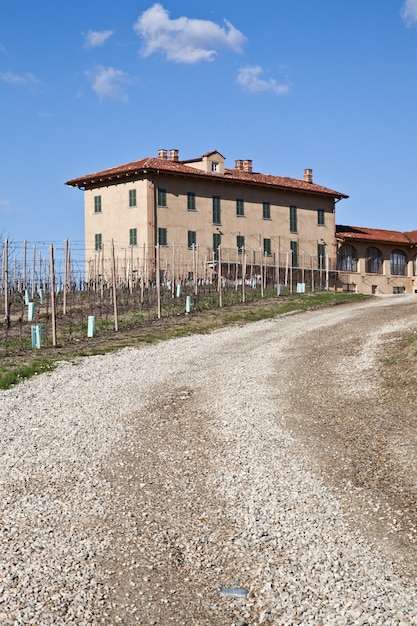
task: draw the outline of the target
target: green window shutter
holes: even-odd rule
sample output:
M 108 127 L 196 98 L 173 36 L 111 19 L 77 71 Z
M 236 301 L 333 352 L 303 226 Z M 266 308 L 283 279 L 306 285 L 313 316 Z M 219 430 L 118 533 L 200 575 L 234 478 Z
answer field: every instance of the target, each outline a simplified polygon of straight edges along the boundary
M 158 188 L 157 197 L 158 195 L 158 206 L 162 207 L 166 207 L 167 206 L 166 195 L 166 190 L 161 188 Z
M 323 209 L 318 209 L 317 214 L 317 221 L 318 225 L 325 225 L 325 214 Z
M 242 250 L 245 246 L 245 237 L 241 235 L 237 235 L 236 240 L 236 245 L 238 249 L 238 253 L 241 254 Z
M 244 216 L 244 200 L 242 199 L 236 199 L 236 215 L 239 216 Z
M 221 237 L 220 233 L 214 233 L 213 236 L 213 247 L 214 257 L 216 261 L 218 258 L 218 249 L 221 244 Z
M 97 195 L 99 196 L 94 196 L 94 213 L 101 213 L 102 211 L 101 195 Z
M 158 228 L 158 244 L 161 246 L 167 246 L 167 229 L 165 228 Z
M 292 233 L 296 233 L 297 231 L 297 207 L 295 206 L 291 206 L 289 207 L 290 213 L 290 232 Z
M 298 267 L 298 243 L 295 241 L 291 241 L 290 243 L 290 247 L 292 254 L 292 266 L 294 267 Z
M 190 211 L 195 211 L 196 209 L 196 197 L 195 193 L 189 192 L 187 194 L 187 210 Z
M 187 235 L 188 247 L 190 249 L 194 246 L 196 245 L 196 231 L 188 231 Z
M 318 268 L 321 269 L 325 269 L 326 264 L 325 251 L 325 244 L 320 243 L 317 247 L 318 264 Z
M 102 249 L 102 235 L 100 232 L 99 234 L 95 234 L 95 251 L 101 251 Z
M 271 239 L 269 238 L 264 238 L 263 241 L 263 245 L 264 255 L 268 255 L 267 256 L 271 255 Z
M 221 223 L 221 214 L 220 197 L 218 196 L 213 196 L 212 203 L 212 212 L 213 224 L 220 225 Z
M 137 229 L 135 228 L 131 228 L 133 229 L 129 229 L 129 245 L 132 246 L 136 246 L 137 244 Z
M 270 204 L 269 202 L 264 202 L 263 205 L 263 219 L 271 219 Z
M 220 201 L 220 197 L 214 195 L 213 200 L 212 208 L 213 210 L 213 223 L 216 224 L 221 224 L 221 214 Z
M 133 190 L 129 190 L 129 207 L 135 207 L 137 206 L 137 202 L 136 189 L 131 189 Z

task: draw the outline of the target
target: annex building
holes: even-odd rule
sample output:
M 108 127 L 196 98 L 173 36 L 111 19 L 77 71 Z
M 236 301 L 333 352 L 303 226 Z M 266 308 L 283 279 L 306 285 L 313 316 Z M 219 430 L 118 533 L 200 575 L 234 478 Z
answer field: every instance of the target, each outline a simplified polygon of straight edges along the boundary
M 336 225 L 337 258 L 337 287 L 344 290 L 370 294 L 381 294 L 412 293 L 417 292 L 417 231 L 402 232 L 350 226 Z
M 277 283 L 300 281 L 307 284 L 329 281 L 334 287 L 336 275 L 335 204 L 347 195 L 314 183 L 312 169 L 305 169 L 302 178 L 296 179 L 255 172 L 251 160 L 236 160 L 233 168 L 227 168 L 223 154 L 214 149 L 195 159 L 180 160 L 178 150 L 160 149 L 157 155 L 69 180 L 65 184 L 84 190 L 85 224 L 85 245 L 87 276 L 105 273 L 105 263 L 111 247 L 115 250 L 118 275 L 128 272 L 140 273 L 145 267 L 150 279 L 155 271 L 156 254 L 163 278 L 186 275 L 204 279 L 221 257 L 222 277 L 237 278 L 242 275 L 243 257 L 252 274 L 268 276 Z

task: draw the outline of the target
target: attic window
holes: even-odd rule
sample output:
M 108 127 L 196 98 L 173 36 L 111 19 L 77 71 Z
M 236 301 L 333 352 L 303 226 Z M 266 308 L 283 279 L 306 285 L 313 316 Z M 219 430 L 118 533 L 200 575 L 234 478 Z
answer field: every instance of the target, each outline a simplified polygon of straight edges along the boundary
M 219 171 L 219 163 L 217 162 L 212 162 L 212 172 L 216 172 Z

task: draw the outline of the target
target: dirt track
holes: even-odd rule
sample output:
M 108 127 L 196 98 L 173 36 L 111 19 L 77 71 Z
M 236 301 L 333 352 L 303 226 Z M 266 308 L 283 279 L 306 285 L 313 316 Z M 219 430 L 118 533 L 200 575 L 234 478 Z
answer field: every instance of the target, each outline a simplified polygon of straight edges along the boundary
M 3 624 L 149 624 L 187 626 L 366 624 L 417 624 L 415 572 L 417 516 L 417 497 L 415 387 L 416 369 L 408 364 L 395 367 L 388 357 L 405 332 L 414 336 L 417 330 L 417 298 L 399 296 L 283 317 L 271 320 L 87 359 L 75 365 L 66 365 L 3 394 L 3 510 L 4 546 L 2 588 L 5 600 L 0 606 Z M 223 588 L 247 595 L 240 597 L 221 592 Z

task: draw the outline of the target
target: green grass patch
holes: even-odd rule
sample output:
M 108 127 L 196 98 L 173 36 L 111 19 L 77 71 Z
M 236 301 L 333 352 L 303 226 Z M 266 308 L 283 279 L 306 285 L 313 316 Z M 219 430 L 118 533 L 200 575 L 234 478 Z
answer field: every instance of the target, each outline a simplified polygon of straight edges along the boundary
M 5 390 L 21 382 L 24 380 L 53 369 L 56 364 L 53 360 L 37 359 L 30 363 L 23 365 L 10 364 L 9 367 L 2 366 L 0 373 L 0 389 Z

